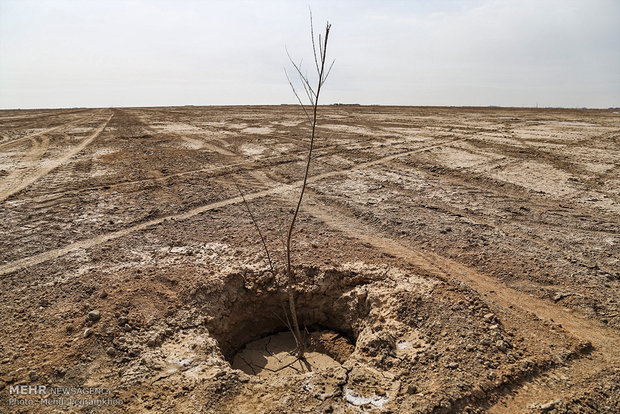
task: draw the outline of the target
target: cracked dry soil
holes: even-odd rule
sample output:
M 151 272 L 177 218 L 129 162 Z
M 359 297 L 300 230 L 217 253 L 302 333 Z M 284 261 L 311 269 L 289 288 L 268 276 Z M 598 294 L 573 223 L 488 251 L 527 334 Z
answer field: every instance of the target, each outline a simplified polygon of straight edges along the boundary
M 0 287 L 0 408 L 10 412 L 116 412 L 401 413 L 496 412 L 594 413 L 620 411 L 619 261 L 620 115 L 612 110 L 505 109 L 501 108 L 321 107 L 317 149 L 294 243 L 297 310 L 310 338 L 316 361 L 273 372 L 274 359 L 287 366 L 292 338 L 286 333 L 284 279 L 268 272 L 262 247 L 235 187 L 237 181 L 258 219 L 277 262 L 282 263 L 281 229 L 290 216 L 302 176 L 307 140 L 299 107 L 199 107 L 0 111 Z M 12 389 L 30 385 L 107 388 L 119 406 L 11 405 Z

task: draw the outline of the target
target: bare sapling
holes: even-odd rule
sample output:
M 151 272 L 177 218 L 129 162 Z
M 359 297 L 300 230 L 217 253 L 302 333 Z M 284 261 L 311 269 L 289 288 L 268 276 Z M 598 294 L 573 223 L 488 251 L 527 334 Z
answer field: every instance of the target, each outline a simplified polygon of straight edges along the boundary
M 329 75 L 334 61 L 326 69 L 327 47 L 331 25 L 327 22 L 324 34 L 315 39 L 312 19 L 312 15 L 310 12 L 310 25 L 314 62 L 318 81 L 313 85 L 308 76 L 302 72 L 301 61 L 298 65 L 286 52 L 304 91 L 309 104 L 304 103 L 285 69 L 289 83 L 309 123 L 310 128 L 310 140 L 305 169 L 303 182 L 298 200 L 288 230 L 286 241 L 286 262 L 287 294 L 297 348 L 297 355 L 299 359 L 303 359 L 305 350 L 304 342 L 298 320 L 295 303 L 293 287 L 295 278 L 291 263 L 292 239 L 298 214 L 302 203 L 307 184 L 316 134 L 318 105 L 321 90 Z M 318 52 L 316 46 L 318 42 Z
M 334 61 L 326 68 L 326 63 L 328 39 L 331 25 L 327 22 L 324 34 L 315 39 L 312 19 L 312 15 L 310 12 L 310 29 L 312 40 L 314 63 L 317 77 L 317 81 L 314 85 L 308 76 L 302 72 L 302 65 L 294 62 L 287 50 L 287 55 L 303 88 L 308 103 L 303 101 L 285 69 L 285 74 L 296 98 L 300 105 L 308 122 L 310 139 L 305 168 L 303 182 L 293 215 L 286 234 L 286 240 L 283 244 L 286 261 L 285 273 L 286 279 L 286 290 L 291 320 L 290 322 L 286 310 L 285 312 L 286 324 L 294 336 L 296 344 L 296 351 L 298 359 L 304 359 L 305 346 L 297 315 L 293 288 L 295 280 L 291 257 L 293 242 L 293 236 L 296 222 L 302 203 L 307 184 L 316 135 L 318 109 L 320 93 L 333 65 Z M 271 272 L 275 275 L 277 271 L 272 260 L 266 241 L 239 185 L 235 182 L 237 188 L 251 220 L 260 237 Z

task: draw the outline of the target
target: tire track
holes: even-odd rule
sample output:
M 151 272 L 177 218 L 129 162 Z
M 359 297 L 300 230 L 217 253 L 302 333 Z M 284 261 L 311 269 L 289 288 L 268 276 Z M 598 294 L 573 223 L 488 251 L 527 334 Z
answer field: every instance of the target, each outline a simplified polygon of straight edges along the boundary
M 36 169 L 36 162 L 40 160 L 49 147 L 50 140 L 47 135 L 39 135 L 40 141 L 31 136 L 30 140 L 32 143 L 31 147 L 17 164 L 14 170 L 0 181 L 0 201 L 3 201 L 2 195 L 10 192 L 14 185 L 17 183 L 23 182 L 34 169 Z
M 0 276 L 58 258 L 76 250 L 89 248 L 116 239 L 123 237 L 137 231 L 141 231 L 160 224 L 168 220 L 182 221 L 202 213 L 215 209 L 243 202 L 241 195 L 232 198 L 200 206 L 183 213 L 165 216 L 151 220 L 116 231 L 100 235 L 72 243 L 62 248 L 54 249 L 35 255 L 4 264 L 0 266 Z M 452 140 L 425 147 L 399 153 L 358 164 L 347 168 L 315 175 L 308 178 L 309 183 L 336 176 L 355 170 L 363 169 L 399 158 L 444 145 L 453 143 L 457 140 Z M 249 201 L 271 195 L 279 194 L 296 190 L 304 181 L 299 180 L 289 184 L 281 184 L 261 191 L 245 194 L 245 199 Z M 100 127 L 101 131 L 111 117 Z M 258 179 L 265 180 L 262 176 Z M 274 183 L 270 179 L 268 183 Z
M 189 144 L 193 147 L 197 149 L 201 149 L 203 148 L 221 154 L 219 155 L 232 156 L 237 156 L 239 155 L 224 148 L 213 144 L 205 140 L 197 139 L 188 137 L 184 135 L 178 134 L 168 134 L 181 139 Z
M 318 206 L 313 196 L 308 194 L 308 203 L 304 205 L 304 211 L 323 222 L 329 227 L 370 246 L 408 262 L 422 271 L 441 278 L 463 283 L 501 307 L 527 315 L 534 315 L 538 318 L 553 324 L 560 324 L 564 330 L 584 343 L 591 343 L 595 351 L 589 355 L 587 360 L 578 357 L 567 364 L 571 367 L 578 367 L 578 375 L 580 379 L 594 378 L 607 368 L 620 369 L 620 334 L 597 321 L 590 320 L 576 313 L 569 313 L 563 307 L 555 305 L 508 287 L 503 283 L 472 268 L 433 252 L 418 249 L 410 245 L 406 247 L 392 239 L 381 235 L 381 231 L 331 209 L 327 210 Z M 537 401 L 542 388 L 527 387 L 528 381 L 524 381 L 511 393 L 491 407 L 491 412 L 503 412 L 510 413 L 524 410 L 528 402 Z M 543 393 L 553 400 L 564 391 L 548 388 Z M 519 398 L 510 398 L 517 392 Z M 485 398 L 493 396 L 488 394 Z
M 106 121 L 101 125 L 89 136 L 83 140 L 77 145 L 66 152 L 60 157 L 52 160 L 41 166 L 33 168 L 17 176 L 7 178 L 0 186 L 0 202 L 4 201 L 11 196 L 23 190 L 50 172 L 66 162 L 93 141 L 103 130 L 114 115 L 110 115 Z
M 542 149 L 530 143 L 526 140 L 516 136 L 511 137 L 521 143 L 537 155 L 535 159 L 539 162 L 550 166 L 580 179 L 584 186 L 590 187 L 584 190 L 575 190 L 577 193 L 575 197 L 586 195 L 593 189 L 602 194 L 606 195 L 616 201 L 620 199 L 616 194 L 610 192 L 602 185 L 598 184 L 599 178 L 592 178 L 580 171 L 578 171 L 579 165 L 569 160 L 567 156 L 562 156 L 557 152 Z M 584 143 L 593 141 L 596 137 L 591 137 L 579 141 L 580 145 L 574 147 L 588 148 Z M 564 148 L 569 147 L 565 144 L 563 144 Z
M 433 208 L 450 215 L 467 217 L 473 223 L 477 225 L 485 225 L 502 230 L 503 225 L 502 221 L 508 218 L 499 216 L 495 219 L 490 219 L 488 215 L 483 213 L 473 213 L 469 211 L 468 207 L 459 208 L 453 204 L 438 200 L 432 200 L 425 203 L 424 207 L 432 206 Z M 420 197 L 420 195 L 414 191 L 407 189 L 397 183 L 384 181 L 371 177 L 366 177 L 366 180 L 379 184 L 403 194 L 410 196 L 412 200 Z M 524 232 L 512 230 L 512 232 L 529 241 L 550 248 L 556 248 L 552 244 Z M 617 235 L 618 231 L 610 229 L 592 229 L 576 227 L 572 227 L 571 230 L 593 234 L 606 234 Z M 525 194 L 520 196 L 516 196 L 505 191 L 503 192 L 495 191 L 495 193 L 503 199 L 508 200 L 512 203 L 517 204 L 524 198 Z M 535 221 L 535 225 L 544 227 L 548 230 L 567 229 L 565 224 L 559 224 L 540 221 Z M 453 184 L 469 194 L 481 187 L 474 184 L 470 185 L 468 181 Z M 523 225 L 528 224 L 525 220 L 513 217 L 509 217 L 512 222 Z M 536 207 L 549 209 L 555 206 L 550 203 L 545 206 L 538 206 Z M 397 165 L 397 160 L 389 164 Z M 487 192 L 493 192 L 490 188 Z
M 8 141 L 12 139 L 7 135 L 4 133 L 0 133 L 0 144 L 2 144 Z
M 11 115 L 0 117 L 0 122 L 11 121 L 21 121 L 19 120 L 29 121 L 35 119 L 51 117 L 59 117 L 68 115 L 72 115 L 80 113 L 89 111 L 89 109 L 78 109 L 80 110 L 67 111 L 59 114 L 55 112 L 59 110 L 47 110 L 52 112 L 44 113 L 40 113 L 17 115 Z
M 31 198 L 36 202 L 40 202 L 66 195 L 74 195 L 79 193 L 97 190 L 104 190 L 137 184 L 142 184 L 159 182 L 163 182 L 176 177 L 190 176 L 201 173 L 214 173 L 210 178 L 225 175 L 257 170 L 294 162 L 305 161 L 307 150 L 299 150 L 285 154 L 279 154 L 253 160 L 248 160 L 239 154 L 220 148 L 217 149 L 213 149 L 214 153 L 223 150 L 230 152 L 224 155 L 234 156 L 238 155 L 243 158 L 243 161 L 231 164 L 213 167 L 195 169 L 168 174 L 157 177 L 115 182 L 68 190 L 51 192 L 44 195 Z M 339 153 L 340 145 L 337 144 L 314 148 L 313 156 L 313 160 L 329 157 Z M 365 151 L 377 148 L 376 144 L 357 147 L 346 151 Z M 403 145 L 408 143 L 406 140 L 401 142 L 393 143 L 393 145 Z
M 534 161 L 550 168 L 562 171 L 571 176 L 578 178 L 582 187 L 586 187 L 586 189 L 574 188 L 575 198 L 586 195 L 593 189 L 599 193 L 608 196 L 613 200 L 618 201 L 618 195 L 611 193 L 602 185 L 598 184 L 599 178 L 591 178 L 586 174 L 579 171 L 579 165 L 570 160 L 568 156 L 562 154 L 558 151 L 546 150 L 540 146 L 533 143 L 532 139 L 522 138 L 513 132 L 509 132 L 509 138 L 523 146 L 520 150 L 518 146 L 502 143 L 498 143 L 483 139 L 477 139 L 472 137 L 470 143 L 479 148 L 488 148 L 496 152 L 506 153 L 520 162 Z M 565 148 L 589 148 L 587 144 L 595 141 L 601 137 L 601 135 L 594 135 L 596 136 L 587 137 L 573 143 L 561 142 L 556 145 L 561 145 Z
M 560 206 L 568 206 L 573 213 L 579 213 L 588 218 L 593 215 L 593 211 L 573 201 L 565 199 L 560 199 L 547 194 L 543 196 L 533 193 L 526 188 L 517 184 L 507 183 L 512 188 L 489 185 L 488 181 L 501 182 L 501 181 L 482 176 L 475 172 L 470 174 L 463 174 L 463 170 L 459 172 L 451 171 L 447 173 L 444 171 L 442 175 L 442 179 L 452 185 L 466 187 L 472 190 L 480 189 L 489 194 L 494 194 L 501 198 L 510 197 L 517 203 L 524 202 L 535 203 L 535 207 L 549 211 L 554 211 Z M 503 168 L 507 166 L 519 164 L 520 160 L 512 160 L 510 161 L 500 160 L 495 164 L 487 164 L 486 166 L 490 168 Z M 417 168 L 425 172 L 429 169 L 425 167 L 415 167 L 400 160 L 395 160 L 389 163 L 398 168 Z M 598 217 L 602 216 L 607 217 L 607 222 L 615 219 L 614 213 L 603 211 L 598 211 Z M 602 232 L 616 234 L 617 232 L 606 230 L 597 230 L 578 228 L 578 230 L 597 233 Z M 536 222 L 539 224 L 554 227 L 563 227 L 550 223 Z M 478 182 L 477 179 L 483 179 L 488 182 Z M 503 166 L 498 163 L 505 162 Z M 614 218 L 609 217 L 614 214 Z
M 280 135 L 277 140 L 283 141 L 287 141 L 296 144 L 306 145 L 308 144 L 305 140 L 297 138 L 290 137 L 286 135 Z M 207 132 L 213 132 L 214 128 L 217 132 L 217 129 L 209 126 L 202 125 L 198 125 L 191 120 L 187 120 L 187 124 L 200 129 Z M 225 141 L 220 138 L 209 138 L 208 141 L 214 141 L 218 142 L 223 145 L 225 144 Z M 231 131 L 228 129 L 224 129 L 226 132 Z M 238 133 L 240 131 L 233 131 Z
M 91 114 L 86 116 L 70 121 L 54 127 L 48 128 L 38 132 L 29 134 L 19 138 L 13 139 L 12 141 L 4 142 L 0 143 L 0 149 L 12 146 L 20 142 L 43 135 L 58 131 L 63 129 L 68 128 L 75 124 L 91 119 L 95 114 Z

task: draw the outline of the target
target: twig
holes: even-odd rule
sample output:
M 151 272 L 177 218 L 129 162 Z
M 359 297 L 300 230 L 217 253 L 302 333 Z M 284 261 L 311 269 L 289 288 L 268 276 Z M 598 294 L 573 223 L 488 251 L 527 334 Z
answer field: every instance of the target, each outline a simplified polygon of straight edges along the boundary
M 233 181 L 236 187 L 242 198 L 244 204 L 253 223 L 259 235 L 265 251 L 267 258 L 272 274 L 275 274 L 275 270 L 272 262 L 266 242 L 259 227 L 257 222 L 254 217 L 242 191 L 237 182 L 233 177 Z

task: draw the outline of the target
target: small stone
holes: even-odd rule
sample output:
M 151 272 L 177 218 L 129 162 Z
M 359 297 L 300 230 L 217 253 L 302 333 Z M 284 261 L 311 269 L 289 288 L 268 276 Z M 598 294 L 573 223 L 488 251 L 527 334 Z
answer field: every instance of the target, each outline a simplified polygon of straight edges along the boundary
M 88 328 L 84 331 L 83 336 L 84 338 L 88 338 L 89 337 L 93 334 L 93 330 L 90 328 Z
M 37 381 L 39 377 L 34 370 L 29 372 L 29 377 L 31 381 Z
M 122 316 L 118 318 L 118 324 L 119 326 L 123 326 L 128 323 L 128 318 L 124 316 Z
M 126 323 L 123 327 L 123 330 L 127 332 L 131 331 L 132 329 L 131 325 L 127 324 Z
M 111 357 L 112 357 L 116 356 L 116 351 L 114 347 L 111 346 L 106 349 L 106 354 Z
M 492 313 L 488 313 L 483 316 L 483 319 L 488 322 L 492 321 L 492 319 L 493 319 L 495 315 Z
M 417 387 L 413 384 L 409 384 L 406 390 L 406 393 L 411 395 L 417 393 Z
M 74 328 L 72 325 L 67 325 L 65 329 L 67 334 L 71 334 L 73 332 Z
M 458 368 L 459 364 L 456 362 L 451 362 L 447 364 L 446 363 L 446 367 L 450 369 L 454 369 Z
M 93 310 L 89 312 L 87 316 L 87 320 L 94 323 L 95 322 L 97 322 L 100 318 L 101 317 L 100 312 L 99 310 Z
M 496 346 L 498 350 L 502 352 L 506 352 L 507 348 L 505 343 L 503 340 L 499 340 L 496 342 Z
M 494 330 L 495 330 L 499 329 L 499 325 L 495 324 L 494 324 L 490 326 L 489 329 Z

